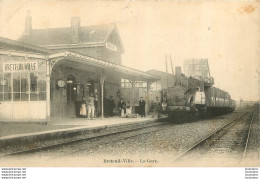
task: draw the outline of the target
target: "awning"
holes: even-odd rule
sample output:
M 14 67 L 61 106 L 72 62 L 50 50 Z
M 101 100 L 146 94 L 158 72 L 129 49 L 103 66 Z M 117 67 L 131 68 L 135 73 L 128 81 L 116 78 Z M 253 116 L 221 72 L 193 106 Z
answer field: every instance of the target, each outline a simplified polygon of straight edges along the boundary
M 60 52 L 55 54 L 49 55 L 49 60 L 52 62 L 63 61 L 61 62 L 67 63 L 72 66 L 83 69 L 95 70 L 102 69 L 103 71 L 115 74 L 120 75 L 121 78 L 131 79 L 132 80 L 139 81 L 154 82 L 160 80 L 160 77 L 138 70 L 109 62 L 108 62 L 94 58 L 81 54 L 73 52 L 67 51 L 63 52 Z

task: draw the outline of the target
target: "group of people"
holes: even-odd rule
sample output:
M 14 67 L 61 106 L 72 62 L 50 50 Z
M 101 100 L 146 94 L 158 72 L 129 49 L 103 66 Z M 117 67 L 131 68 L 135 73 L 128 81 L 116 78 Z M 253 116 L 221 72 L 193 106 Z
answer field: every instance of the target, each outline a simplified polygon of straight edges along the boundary
M 83 97 L 82 102 L 81 100 L 80 115 L 83 116 L 87 116 L 89 120 L 90 119 L 94 119 L 95 117 L 96 112 L 95 111 L 97 107 L 97 97 L 94 97 L 93 93 L 90 93 L 89 97 L 87 98 Z M 89 114 L 86 114 L 87 113 Z
M 127 107 L 123 99 L 121 99 L 118 104 L 119 110 L 121 117 L 124 117 L 126 115 L 126 111 Z M 144 97 L 140 97 L 139 104 L 139 111 L 140 109 L 139 113 L 141 117 L 145 117 L 145 107 L 146 103 L 144 99 L 142 98 Z
M 87 99 L 84 96 L 81 103 L 80 114 L 82 116 L 86 116 L 90 119 L 94 119 L 95 117 L 97 106 L 97 97 L 94 97 L 92 92 L 89 96 Z M 113 117 L 114 115 L 114 108 L 116 107 L 115 102 L 113 98 L 113 96 L 109 96 L 109 98 L 107 97 L 104 98 L 104 116 L 107 117 Z M 155 115 L 159 115 L 157 116 L 160 117 L 160 112 L 161 104 L 159 98 L 160 97 L 156 97 L 156 100 L 151 103 L 152 117 L 154 117 Z M 125 117 L 127 112 L 127 107 L 125 102 L 121 97 L 121 99 L 118 104 L 119 114 L 121 117 Z M 146 103 L 143 97 L 140 97 L 139 104 L 139 113 L 141 117 L 145 117 L 145 107 Z

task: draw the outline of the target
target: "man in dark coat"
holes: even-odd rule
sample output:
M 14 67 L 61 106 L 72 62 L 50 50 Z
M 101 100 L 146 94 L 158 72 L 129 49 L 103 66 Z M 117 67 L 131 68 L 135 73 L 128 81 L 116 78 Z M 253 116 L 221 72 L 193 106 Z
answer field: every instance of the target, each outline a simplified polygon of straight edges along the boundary
M 109 100 L 106 95 L 104 98 L 104 115 L 105 117 L 109 117 Z
M 113 117 L 113 110 L 115 107 L 115 102 L 112 95 L 111 97 L 110 95 L 109 104 L 109 116 L 112 117 Z
M 144 101 L 143 97 L 140 97 L 139 105 L 140 109 L 140 113 L 141 117 L 145 117 L 145 106 L 146 102 Z
M 118 106 L 120 114 L 118 114 L 122 117 L 123 117 L 122 114 L 123 111 L 124 115 L 126 114 L 126 105 L 123 99 L 121 97 L 121 99 L 118 104 Z

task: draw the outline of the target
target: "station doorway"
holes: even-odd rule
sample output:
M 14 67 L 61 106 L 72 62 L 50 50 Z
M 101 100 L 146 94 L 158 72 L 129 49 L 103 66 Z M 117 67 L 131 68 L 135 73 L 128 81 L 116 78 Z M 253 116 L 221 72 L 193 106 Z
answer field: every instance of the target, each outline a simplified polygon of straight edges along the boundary
M 98 90 L 99 92 L 97 81 L 95 80 L 96 76 L 95 74 L 90 72 L 81 70 L 63 65 L 58 65 L 53 71 L 51 77 L 51 97 L 50 101 L 51 107 L 51 117 L 60 119 L 61 118 L 73 118 L 80 117 L 80 107 L 82 102 L 84 98 L 88 98 L 90 93 L 95 94 L 99 97 Z

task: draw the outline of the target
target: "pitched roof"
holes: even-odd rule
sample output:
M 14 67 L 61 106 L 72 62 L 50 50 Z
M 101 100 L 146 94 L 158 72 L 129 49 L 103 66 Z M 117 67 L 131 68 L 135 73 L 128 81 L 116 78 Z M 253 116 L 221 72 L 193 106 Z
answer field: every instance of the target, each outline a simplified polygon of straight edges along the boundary
M 35 52 L 37 53 L 50 54 L 54 52 L 50 50 L 45 48 L 29 44 L 13 40 L 6 38 L 0 37 L 0 49 L 21 51 L 30 52 Z
M 50 55 L 49 58 L 51 60 L 55 60 L 55 59 L 60 57 L 64 57 L 63 59 L 65 63 L 70 63 L 70 66 L 76 66 L 77 68 L 90 69 L 96 71 L 98 70 L 93 67 L 97 67 L 105 70 L 118 76 L 122 78 L 128 78 L 126 79 L 132 78 L 138 81 L 145 81 L 152 82 L 160 80 L 160 77 L 152 74 L 135 69 L 131 68 L 121 65 L 101 60 L 87 56 L 83 54 L 78 53 L 71 51 L 62 51 L 64 52 L 60 52 Z M 74 63 L 77 62 L 79 63 Z
M 24 35 L 24 34 L 19 38 L 19 42 L 20 41 L 36 45 L 44 46 L 59 45 L 65 45 L 72 44 L 71 37 L 71 27 L 65 27 L 63 28 L 57 28 L 37 29 L 33 29 L 31 35 Z M 80 29 L 80 40 L 79 44 L 87 44 L 100 43 L 104 42 L 107 38 L 107 37 L 112 31 L 116 26 L 115 24 L 106 24 L 108 25 L 88 26 L 81 26 Z
M 156 75 L 155 74 L 158 76 L 168 76 L 166 75 L 170 76 L 174 75 L 163 71 L 161 71 L 154 69 L 152 69 L 145 72 L 147 73 Z

